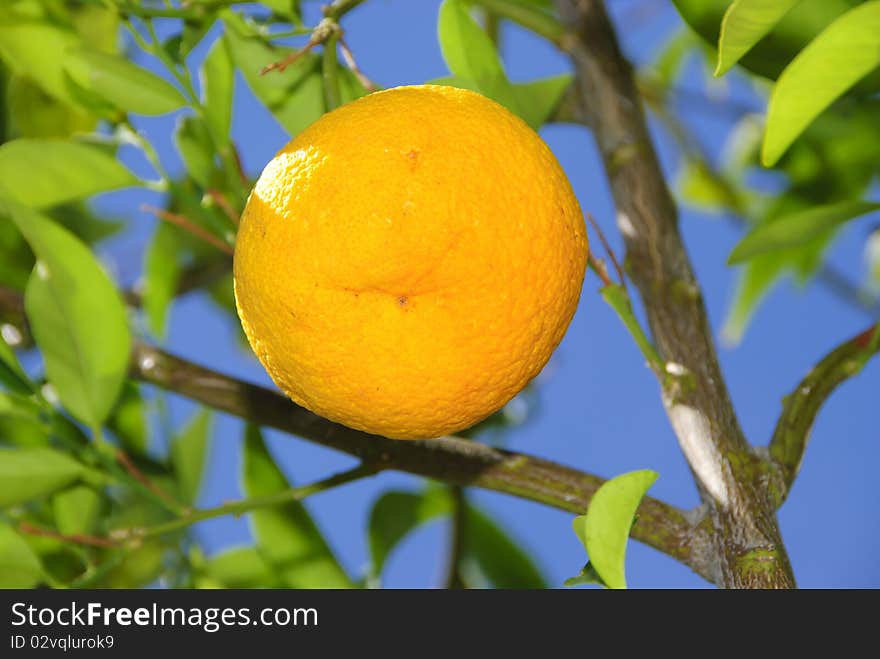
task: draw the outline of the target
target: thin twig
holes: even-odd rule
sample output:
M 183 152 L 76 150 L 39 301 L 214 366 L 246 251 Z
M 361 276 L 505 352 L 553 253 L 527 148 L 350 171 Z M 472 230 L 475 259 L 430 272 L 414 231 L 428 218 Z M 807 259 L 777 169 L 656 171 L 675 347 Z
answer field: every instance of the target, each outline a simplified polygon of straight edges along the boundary
M 224 252 L 230 255 L 234 253 L 233 247 L 216 236 L 182 215 L 157 208 L 151 206 L 143 203 L 140 207 L 142 211 L 150 213 L 163 220 L 176 225 L 203 241 Z
M 211 200 L 217 205 L 232 222 L 232 223 L 237 225 L 239 222 L 239 215 L 221 192 L 215 189 L 208 189 L 206 193 Z
M 26 521 L 22 521 L 18 526 L 18 530 L 24 534 L 50 538 L 72 544 L 105 548 L 116 547 L 119 543 L 111 539 L 89 535 L 81 534 L 62 534 L 53 530 L 35 526 Z
M 620 264 L 610 244 L 600 226 L 591 213 L 587 212 L 585 214 L 599 238 L 604 250 L 611 260 L 619 279 L 620 285 L 626 290 L 626 280 L 623 269 Z
M 449 490 L 451 502 L 449 547 L 447 561 L 445 588 L 457 590 L 467 588 L 462 573 L 462 562 L 466 540 L 465 535 L 467 531 L 467 503 L 464 489 L 460 486 L 450 486 Z
M 340 51 L 346 64 L 363 87 L 369 92 L 376 92 L 378 88 L 362 71 L 358 66 L 352 52 L 343 38 L 340 37 L 339 42 Z
M 181 509 L 181 504 L 170 495 L 155 484 L 139 469 L 125 451 L 118 447 L 115 453 L 116 461 L 138 482 L 151 492 L 164 501 L 177 509 Z

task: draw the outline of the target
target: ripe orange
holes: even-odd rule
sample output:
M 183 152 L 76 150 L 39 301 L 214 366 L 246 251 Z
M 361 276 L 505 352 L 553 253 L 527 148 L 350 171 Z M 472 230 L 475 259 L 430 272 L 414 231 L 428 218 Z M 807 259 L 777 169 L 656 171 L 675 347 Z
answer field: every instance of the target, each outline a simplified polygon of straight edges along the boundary
M 262 172 L 243 213 L 235 251 L 234 274 L 237 309 L 252 348 L 277 385 L 296 402 L 322 416 L 354 428 L 395 438 L 432 438 L 467 428 L 503 406 L 541 370 L 564 334 L 577 306 L 587 260 L 587 239 L 581 211 L 567 179 L 548 147 L 524 122 L 493 101 L 467 90 L 427 85 L 392 89 L 366 96 L 323 116 L 284 147 Z

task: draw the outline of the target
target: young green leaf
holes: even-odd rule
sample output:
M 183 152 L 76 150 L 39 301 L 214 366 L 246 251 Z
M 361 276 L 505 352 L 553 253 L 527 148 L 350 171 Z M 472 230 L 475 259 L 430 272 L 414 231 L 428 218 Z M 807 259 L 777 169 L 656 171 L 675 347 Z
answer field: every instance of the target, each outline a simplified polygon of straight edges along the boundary
M 773 28 L 794 5 L 798 4 L 799 0 L 735 0 L 727 10 L 722 21 L 718 45 L 718 59 L 715 76 L 723 75 L 744 55 Z
M 857 200 L 830 204 L 788 214 L 768 222 L 757 225 L 734 247 L 728 259 L 728 264 L 737 264 L 748 260 L 760 254 L 807 243 L 819 235 L 835 228 L 848 221 L 865 214 L 880 210 L 880 203 Z
M 644 495 L 658 477 L 657 473 L 649 470 L 641 470 L 623 474 L 604 483 L 594 495 L 586 514 L 575 518 L 572 523 L 575 533 L 585 546 L 592 565 L 609 588 L 626 588 L 625 569 L 625 556 L 627 542 L 637 508 Z
M 280 506 L 255 510 L 249 514 L 253 534 L 261 555 L 272 567 L 286 587 L 299 588 L 347 588 L 352 586 L 350 579 L 337 561 L 318 528 L 304 506 L 298 502 L 291 502 Z M 249 426 L 246 431 L 243 461 L 243 489 L 246 496 L 251 497 L 263 496 L 285 490 L 290 486 L 270 455 L 258 427 Z
M 145 280 L 143 295 L 143 304 L 149 330 L 155 337 L 165 338 L 168 314 L 177 291 L 181 275 L 181 247 L 177 229 L 168 223 L 160 222 L 155 229 L 152 239 L 146 251 L 144 268 Z
M 208 576 L 226 588 L 277 588 L 282 586 L 277 576 L 256 547 L 244 546 L 228 549 L 210 558 L 205 566 L 205 571 Z
M 52 503 L 54 518 L 59 532 L 66 535 L 89 534 L 93 531 L 100 517 L 103 503 L 100 493 L 88 485 L 76 485 L 56 493 L 52 498 Z
M 162 78 L 120 56 L 82 48 L 72 48 L 64 52 L 66 70 L 78 85 L 96 94 L 120 110 L 146 115 L 159 115 L 174 111 L 186 105 L 186 100 L 177 88 Z
M 198 495 L 204 471 L 210 442 L 211 422 L 211 412 L 203 408 L 196 413 L 179 434 L 172 439 L 170 450 L 171 460 L 183 500 L 189 503 L 194 503 Z
M 442 53 L 448 67 L 456 77 L 466 81 L 471 81 L 479 92 L 503 105 L 516 114 L 522 116 L 517 95 L 507 77 L 495 48 L 488 36 L 470 15 L 467 5 L 460 0 L 444 0 L 440 7 L 438 21 L 438 34 Z
M 77 199 L 82 199 L 97 193 L 138 185 L 139 181 L 134 175 L 113 157 L 101 149 L 72 141 L 30 138 L 23 138 L 8 142 L 0 147 L 0 176 L 7 194 L 23 204 L 39 208 L 51 206 Z
M 513 89 L 522 118 L 532 127 L 536 130 L 550 120 L 553 114 L 560 105 L 565 94 L 571 86 L 573 78 L 570 74 L 565 74 L 523 83 L 513 83 Z
M 51 493 L 79 479 L 86 471 L 84 466 L 66 454 L 49 448 L 36 447 L 32 448 L 0 449 L 0 508 L 28 501 Z
M 218 39 L 211 47 L 200 70 L 200 77 L 202 92 L 202 102 L 205 109 L 205 120 L 216 145 L 228 145 L 231 129 L 234 87 L 234 67 L 226 44 L 223 39 Z
M 484 512 L 469 504 L 466 510 L 466 525 L 464 531 L 464 554 L 474 558 L 482 571 L 495 588 L 510 589 L 542 589 L 548 587 L 540 570 L 529 555 L 499 526 Z
M 273 48 L 268 46 L 263 39 L 250 36 L 240 17 L 235 12 L 225 12 L 223 19 L 226 29 L 223 37 L 232 60 L 241 72 L 247 84 L 254 94 L 267 108 L 283 128 L 291 135 L 297 134 L 320 117 L 325 111 L 322 76 L 320 70 L 320 59 L 316 54 L 308 53 L 282 71 L 273 71 L 261 76 L 261 70 L 271 64 L 281 60 L 292 51 L 287 48 Z
M 607 589 L 607 585 L 596 571 L 591 562 L 588 562 L 582 569 L 580 573 L 563 581 L 563 586 L 568 587 L 572 587 L 582 585 L 597 585 Z
M 177 122 L 174 137 L 175 144 L 188 173 L 195 182 L 204 189 L 211 188 L 211 178 L 215 169 L 214 152 L 211 136 L 205 124 L 199 119 L 193 116 L 181 116 Z
M 43 355 L 47 376 L 57 391 L 63 405 L 78 419 L 93 428 L 99 427 L 113 408 L 127 373 L 131 339 L 124 305 L 117 290 L 89 249 L 70 233 L 47 218 L 14 202 L 0 200 L 0 212 L 12 218 L 39 259 L 25 291 L 25 308 L 35 340 Z
M 451 501 L 447 492 L 440 488 L 433 488 L 423 493 L 417 493 L 401 491 L 391 491 L 383 493 L 373 505 L 369 516 L 368 529 L 369 545 L 371 560 L 371 576 L 376 578 L 380 576 L 387 560 L 395 548 L 405 536 L 420 526 L 439 517 L 449 514 L 451 507 Z
M 768 167 L 773 166 L 792 143 L 815 118 L 833 102 L 874 69 L 880 66 L 880 0 L 872 0 L 853 8 L 832 23 L 796 56 L 782 73 L 773 88 L 768 107 L 765 137 L 762 152 L 762 163 Z
M 20 537 L 8 524 L 0 521 L 0 589 L 20 589 L 31 588 L 43 581 L 43 569 L 38 557 L 25 540 Z

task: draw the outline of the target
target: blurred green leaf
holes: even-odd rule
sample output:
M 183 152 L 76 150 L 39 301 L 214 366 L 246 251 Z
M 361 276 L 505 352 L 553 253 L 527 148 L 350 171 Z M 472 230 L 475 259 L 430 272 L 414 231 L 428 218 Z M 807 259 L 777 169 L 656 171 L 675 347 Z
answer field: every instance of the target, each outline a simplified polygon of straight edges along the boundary
M 0 145 L 0 176 L 5 190 L 21 203 L 40 208 L 90 196 L 97 193 L 137 185 L 139 180 L 113 157 L 94 147 L 76 142 L 50 139 L 22 138 Z
M 520 108 L 518 97 L 507 77 L 494 45 L 485 32 L 471 16 L 467 5 L 460 0 L 444 0 L 440 7 L 438 22 L 438 32 L 441 49 L 445 61 L 452 74 L 461 80 L 472 82 L 480 93 L 503 105 L 516 114 L 523 116 L 523 112 Z
M 211 422 L 211 412 L 206 409 L 201 409 L 195 414 L 181 431 L 172 438 L 170 450 L 171 462 L 177 477 L 178 486 L 184 501 L 188 503 L 194 503 L 197 498 L 205 469 L 210 442 Z
M 649 75 L 664 90 L 672 86 L 678 77 L 689 55 L 693 54 L 699 44 L 698 37 L 689 29 L 685 27 L 679 31 L 666 42 L 655 57 L 653 62 L 649 67 Z
M 26 395 L 32 392 L 34 388 L 27 375 L 22 368 L 12 348 L 8 345 L 4 339 L 0 335 L 0 382 L 12 392 Z
M 880 0 L 872 0 L 850 10 L 831 24 L 797 55 L 779 77 L 771 95 L 768 108 L 765 138 L 762 153 L 762 164 L 772 166 L 803 131 L 822 111 L 865 76 L 880 65 Z
M 27 395 L 12 393 L 0 392 L 0 417 L 7 418 L 15 418 L 36 421 L 40 421 L 43 410 L 42 406 L 31 397 Z M 26 389 L 24 393 L 29 393 Z
M 92 428 L 97 428 L 103 423 L 116 401 L 127 373 L 131 340 L 124 306 L 119 293 L 90 250 L 70 233 L 47 218 L 16 203 L 0 199 L 0 210 L 15 222 L 39 259 L 25 292 L 25 307 L 34 338 L 42 353 L 48 378 L 57 391 L 61 401 L 72 414 Z
M 282 585 L 257 548 L 246 546 L 228 549 L 210 558 L 205 567 L 206 574 L 226 588 L 276 588 Z
M 657 473 L 649 470 L 641 470 L 620 475 L 604 483 L 594 495 L 586 515 L 576 517 L 573 521 L 574 531 L 585 547 L 593 567 L 610 589 L 626 588 L 625 569 L 626 546 L 638 505 L 647 491 L 658 477 Z
M 434 519 L 449 514 L 451 507 L 449 495 L 444 489 L 434 488 L 422 493 L 416 493 L 400 491 L 391 491 L 383 493 L 373 505 L 369 516 L 368 531 L 371 562 L 371 576 L 378 578 L 381 574 L 389 556 L 404 537 L 416 528 Z
M 31 588 L 43 581 L 43 569 L 39 559 L 25 540 L 20 537 L 8 524 L 0 521 L 0 589 L 20 589 Z
M 710 170 L 706 164 L 700 161 L 692 160 L 685 160 L 675 185 L 681 197 L 687 204 L 704 211 L 718 213 L 730 209 L 737 210 L 739 206 L 739 199 L 728 183 L 718 174 Z
M 715 75 L 719 76 L 725 73 L 776 25 L 791 8 L 801 0 L 735 0 L 727 10 L 722 21 L 718 45 L 718 58 Z
M 91 132 L 97 125 L 98 119 L 81 108 L 75 107 L 50 95 L 33 81 L 22 76 L 16 75 L 10 79 L 7 90 L 9 125 L 12 135 L 16 137 L 63 138 L 79 132 Z
M 120 56 L 82 48 L 71 48 L 64 51 L 65 68 L 76 83 L 99 96 L 121 110 L 146 115 L 159 115 L 174 111 L 186 105 L 186 100 L 177 88 L 165 80 Z
M 571 85 L 573 78 L 570 73 L 513 85 L 514 94 L 523 119 L 536 130 L 548 121 L 559 106 Z
M 233 107 L 234 81 L 234 68 L 227 46 L 223 39 L 218 39 L 212 46 L 207 55 L 200 70 L 200 76 L 202 92 L 202 102 L 205 109 L 205 121 L 215 143 L 220 146 L 228 144 L 230 137 Z
M 144 268 L 145 278 L 143 297 L 143 306 L 146 314 L 148 326 L 153 335 L 160 338 L 165 338 L 168 314 L 178 288 L 182 270 L 180 241 L 177 230 L 168 223 L 159 221 L 146 251 Z
M 0 449 L 0 508 L 29 501 L 51 493 L 79 479 L 86 471 L 84 466 L 66 454 L 49 448 L 34 447 L 30 448 Z
M 278 575 L 286 587 L 299 588 L 349 588 L 352 583 L 336 559 L 305 507 L 300 502 L 291 502 L 280 506 L 256 510 L 249 514 L 253 534 L 260 553 Z M 243 463 L 243 490 L 247 497 L 265 496 L 291 487 L 270 456 L 258 427 L 248 426 L 245 439 Z
M 262 68 L 282 59 L 292 51 L 287 48 L 274 48 L 267 45 L 263 39 L 250 36 L 239 15 L 233 12 L 223 12 L 223 19 L 226 29 L 223 37 L 232 60 L 259 101 L 264 104 L 283 128 L 291 135 L 297 134 L 320 117 L 325 112 L 322 77 L 320 71 L 320 58 L 314 54 L 306 54 L 282 71 L 273 71 L 261 76 Z
M 66 535 L 89 534 L 93 532 L 99 520 L 102 508 L 102 499 L 100 493 L 86 485 L 76 485 L 56 493 L 52 498 L 52 503 L 54 518 L 59 532 Z
M 215 168 L 213 143 L 207 128 L 201 120 L 193 116 L 181 116 L 178 120 L 174 136 L 175 145 L 183 161 L 187 171 L 195 182 L 204 189 L 211 188 L 211 178 Z
M 757 255 L 807 243 L 819 235 L 834 229 L 846 222 L 863 215 L 880 209 L 880 203 L 857 200 L 841 202 L 812 208 L 784 215 L 756 226 L 734 247 L 728 259 L 728 264 L 737 264 L 748 260 Z
M 146 404 L 141 395 L 139 386 L 129 379 L 124 385 L 120 396 L 107 422 L 108 426 L 117 437 L 126 451 L 136 456 L 145 456 L 149 448 L 148 422 Z
M 510 589 L 542 589 L 548 587 L 539 569 L 529 555 L 499 526 L 485 513 L 472 505 L 468 505 L 466 515 L 466 524 L 464 532 L 464 545 L 465 555 L 473 557 L 495 588 Z

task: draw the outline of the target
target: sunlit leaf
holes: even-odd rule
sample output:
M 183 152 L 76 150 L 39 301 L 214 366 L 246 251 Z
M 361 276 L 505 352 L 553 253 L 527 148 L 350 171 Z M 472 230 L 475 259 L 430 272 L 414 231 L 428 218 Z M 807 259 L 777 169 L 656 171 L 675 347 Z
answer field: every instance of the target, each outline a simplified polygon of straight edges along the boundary
M 84 198 L 98 193 L 136 185 L 140 182 L 134 175 L 113 157 L 102 150 L 85 144 L 63 140 L 24 138 L 8 142 L 0 147 L 0 178 L 6 191 L 21 203 L 35 207 L 46 207 L 73 200 Z
M 718 59 L 715 75 L 719 76 L 728 71 L 732 66 L 773 28 L 794 5 L 798 4 L 798 0 L 735 0 L 728 9 L 722 22 L 718 46 Z
M 51 493 L 79 479 L 85 472 L 84 466 L 66 454 L 49 448 L 18 448 L 14 449 L 0 449 L 0 508 L 28 501 Z
M 102 506 L 102 501 L 100 493 L 88 485 L 76 485 L 56 493 L 52 498 L 52 503 L 54 518 L 58 529 L 63 535 L 90 534 L 94 529 L 100 517 Z
M 594 495 L 586 514 L 575 518 L 573 522 L 574 531 L 586 548 L 591 564 L 609 588 L 626 588 L 625 569 L 626 546 L 638 505 L 658 476 L 655 471 L 641 470 L 620 475 L 604 483 Z
M 282 505 L 255 510 L 249 514 L 253 534 L 260 553 L 287 587 L 298 588 L 348 588 L 352 585 L 347 575 L 338 562 L 306 509 L 301 503 L 293 501 Z M 271 457 L 258 428 L 249 426 L 246 432 L 243 463 L 243 490 L 247 497 L 264 496 L 288 489 L 290 485 Z
M 205 124 L 199 119 L 193 116 L 180 116 L 175 131 L 174 138 L 175 144 L 187 171 L 195 182 L 204 189 L 211 188 L 211 178 L 215 168 L 213 143 L 211 136 Z
M 70 48 L 78 47 L 81 43 L 80 37 L 72 30 L 62 28 L 44 21 L 7 17 L 0 13 L 0 56 L 13 72 L 34 82 L 54 98 L 75 105 L 75 98 L 71 95 L 64 67 L 64 58 L 59 55 Z
M 479 92 L 503 105 L 516 114 L 523 115 L 517 96 L 504 71 L 503 66 L 493 44 L 485 32 L 470 15 L 467 5 L 460 0 L 444 0 L 440 7 L 438 22 L 438 33 L 442 53 L 448 67 L 456 77 L 466 81 L 471 81 Z
M 830 25 L 795 57 L 779 77 L 771 95 L 768 108 L 765 138 L 762 153 L 762 164 L 772 166 L 803 131 L 822 111 L 865 76 L 880 65 L 880 0 L 872 0 L 853 8 Z
M 232 12 L 225 12 L 223 18 L 226 28 L 224 38 L 231 58 L 254 94 L 267 108 L 289 134 L 295 135 L 319 118 L 325 111 L 322 77 L 320 71 L 320 59 L 317 55 L 308 53 L 282 71 L 273 71 L 261 76 L 261 71 L 271 64 L 281 60 L 292 51 L 287 48 L 274 48 L 267 45 L 264 39 L 249 36 L 246 28 L 242 26 L 240 17 Z
M 117 290 L 90 250 L 69 232 L 43 216 L 14 202 L 0 200 L 0 211 L 15 222 L 39 259 L 25 293 L 25 307 L 35 340 L 43 355 L 48 379 L 54 386 L 64 406 L 76 417 L 93 428 L 100 426 L 114 406 L 127 372 L 131 339 L 124 305 Z
M 569 587 L 573 587 L 581 585 L 595 585 L 608 587 L 589 561 L 582 569 L 580 573 L 573 577 L 568 578 L 563 582 L 563 586 Z
M 212 46 L 207 55 L 200 71 L 200 77 L 202 89 L 202 102 L 205 109 L 205 121 L 216 144 L 223 145 L 228 143 L 230 135 L 232 115 L 234 84 L 234 67 L 227 47 L 222 39 L 218 39 Z
M 228 549 L 210 558 L 205 567 L 205 573 L 226 588 L 274 588 L 281 587 L 279 580 L 257 548 L 246 546 Z
M 0 521 L 0 589 L 32 588 L 43 580 L 43 570 L 39 558 L 25 541 L 6 523 Z
M 177 478 L 178 486 L 184 501 L 191 503 L 196 502 L 204 472 L 210 443 L 211 423 L 211 413 L 205 409 L 198 411 L 179 433 L 173 437 L 170 449 L 171 463 Z
M 177 88 L 162 78 L 120 56 L 82 48 L 72 48 L 64 52 L 66 70 L 77 84 L 94 93 L 121 110 L 146 115 L 159 115 L 174 111 L 186 105 L 186 100 Z
M 736 264 L 750 259 L 758 254 L 795 246 L 808 242 L 817 236 L 857 217 L 880 209 L 880 203 L 864 201 L 847 201 L 839 203 L 816 207 L 782 216 L 771 221 L 759 224 L 748 233 L 733 249 L 728 259 L 728 264 Z
M 513 89 L 522 118 L 531 126 L 536 129 L 549 121 L 558 107 L 572 83 L 573 78 L 569 73 L 524 83 L 513 84 Z

